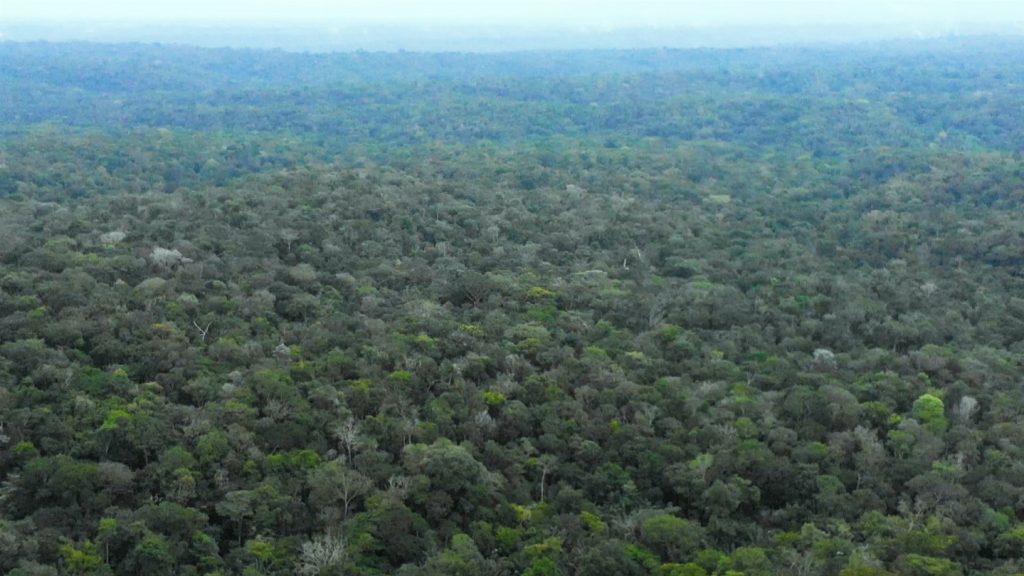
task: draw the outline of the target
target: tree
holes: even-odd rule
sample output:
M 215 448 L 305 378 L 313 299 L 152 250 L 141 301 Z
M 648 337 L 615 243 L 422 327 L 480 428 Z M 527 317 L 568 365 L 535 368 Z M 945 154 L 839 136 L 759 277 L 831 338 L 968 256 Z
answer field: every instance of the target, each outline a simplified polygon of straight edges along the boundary
M 86 541 L 77 545 L 67 544 L 61 547 L 61 553 L 66 571 L 70 574 L 76 576 L 104 576 L 112 574 L 112 570 L 104 562 L 100 553 L 91 542 Z
M 438 519 L 448 515 L 453 508 L 465 513 L 474 509 L 474 505 L 481 503 L 481 489 L 485 490 L 485 469 L 464 446 L 457 445 L 446 439 L 441 439 L 430 445 L 419 444 L 409 445 L 403 452 L 403 461 L 408 471 L 426 480 L 412 498 L 424 506 L 431 518 Z
M 346 543 L 341 535 L 324 534 L 302 544 L 299 557 L 297 572 L 304 576 L 323 576 L 337 571 L 346 559 Z
M 705 535 L 699 524 L 668 514 L 659 514 L 646 519 L 642 526 L 642 542 L 657 553 L 664 560 L 668 562 L 681 562 L 689 559 L 700 546 Z
M 424 568 L 424 575 L 432 575 L 473 576 L 487 573 L 493 569 L 492 563 L 485 560 L 473 541 L 468 535 L 459 533 L 453 536 L 451 542 L 447 548 L 439 554 L 428 560 Z
M 340 461 L 336 460 L 324 463 L 310 472 L 309 478 L 310 494 L 310 504 L 328 519 L 347 521 L 354 503 L 368 494 L 373 486 L 369 479 Z
M 176 562 L 164 538 L 156 534 L 147 534 L 135 547 L 124 561 L 126 566 L 140 574 L 152 574 L 156 576 L 170 575 L 175 574 Z
M 948 422 L 945 416 L 945 410 L 943 400 L 932 394 L 924 394 L 915 401 L 913 407 L 913 415 L 918 420 L 927 428 L 935 433 L 942 433 L 948 428 Z
M 235 490 L 227 493 L 221 501 L 216 504 L 216 512 L 228 518 L 234 523 L 235 531 L 239 547 L 247 535 L 248 529 L 246 522 L 254 517 L 257 498 L 256 492 L 251 490 Z

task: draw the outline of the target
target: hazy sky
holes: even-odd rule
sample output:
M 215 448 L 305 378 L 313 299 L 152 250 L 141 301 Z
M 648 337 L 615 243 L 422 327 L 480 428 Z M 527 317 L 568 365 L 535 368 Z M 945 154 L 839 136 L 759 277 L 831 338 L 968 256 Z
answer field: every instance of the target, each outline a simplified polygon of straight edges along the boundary
M 617 0 L 220 0 L 0 0 L 0 20 L 116 20 L 238 22 L 267 21 L 289 21 L 347 23 L 485 24 L 598 26 L 608 28 L 657 25 L 662 26 L 758 25 L 834 23 L 849 24 L 880 23 L 993 23 L 1024 22 L 1024 0 Z

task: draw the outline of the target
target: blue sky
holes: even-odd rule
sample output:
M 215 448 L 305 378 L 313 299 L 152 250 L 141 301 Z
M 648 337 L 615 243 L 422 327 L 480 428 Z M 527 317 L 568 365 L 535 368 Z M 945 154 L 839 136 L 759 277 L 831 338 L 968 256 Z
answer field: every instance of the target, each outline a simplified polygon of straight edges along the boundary
M 810 24 L 991 23 L 1024 22 L 1024 0 L 635 0 L 629 1 L 589 0 L 184 0 L 0 0 L 0 20 L 98 20 L 223 22 L 284 21 L 349 23 L 460 24 L 561 25 L 612 28 L 633 26 L 806 25 Z

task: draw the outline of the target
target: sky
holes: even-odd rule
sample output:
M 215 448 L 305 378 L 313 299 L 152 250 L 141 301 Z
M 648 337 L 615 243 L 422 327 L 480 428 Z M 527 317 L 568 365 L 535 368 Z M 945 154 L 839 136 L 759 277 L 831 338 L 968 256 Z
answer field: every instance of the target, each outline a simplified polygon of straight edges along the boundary
M 237 23 L 326 22 L 341 24 L 410 24 L 554 26 L 615 28 L 653 26 L 759 26 L 831 24 L 912 24 L 917 23 L 962 24 L 1024 22 L 1024 0 L 584 0 L 0 0 L 0 21 L 117 21 Z

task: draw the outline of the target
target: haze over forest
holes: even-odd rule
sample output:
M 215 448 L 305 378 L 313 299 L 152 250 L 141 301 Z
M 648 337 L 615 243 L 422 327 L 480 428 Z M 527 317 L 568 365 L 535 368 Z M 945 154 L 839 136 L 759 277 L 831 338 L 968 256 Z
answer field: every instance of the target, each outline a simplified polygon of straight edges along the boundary
M 0 9 L 0 38 L 15 40 L 84 40 L 106 42 L 156 42 L 216 46 L 279 48 L 304 51 L 360 50 L 502 51 L 540 49 L 688 47 L 736 47 L 790 43 L 852 42 L 899 38 L 924 38 L 986 34 L 1019 35 L 1024 31 L 1024 5 L 1002 0 L 881 1 L 813 0 L 723 0 L 719 2 L 652 0 L 634 2 L 565 0 L 554 2 L 536 0 L 495 2 L 386 0 L 379 2 L 329 2 L 324 0 L 227 2 L 203 2 L 199 0 L 143 2 L 114 1 L 85 6 L 76 0 L 8 0 Z

